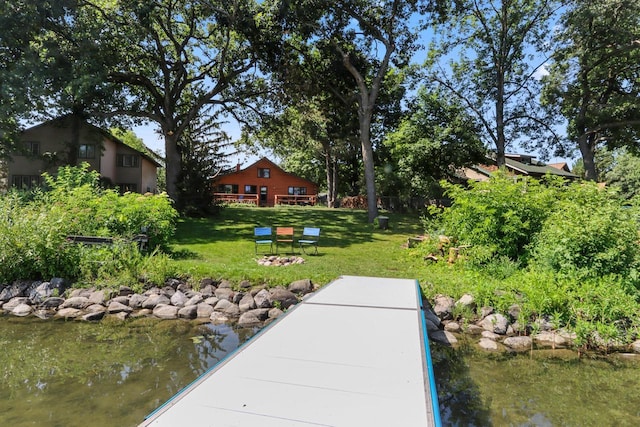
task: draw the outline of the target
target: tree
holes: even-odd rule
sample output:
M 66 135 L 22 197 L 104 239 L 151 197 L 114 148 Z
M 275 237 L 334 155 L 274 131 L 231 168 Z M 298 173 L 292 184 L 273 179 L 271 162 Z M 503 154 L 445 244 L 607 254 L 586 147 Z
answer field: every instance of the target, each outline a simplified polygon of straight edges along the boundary
M 262 36 L 271 34 L 268 27 L 269 14 L 252 0 L 235 1 L 161 0 L 153 2 L 113 2 L 97 0 L 87 6 L 102 24 L 101 41 L 116 39 L 120 49 L 115 53 L 118 58 L 117 64 L 107 69 L 107 81 L 120 89 L 121 103 L 108 113 L 113 116 L 125 115 L 138 120 L 156 122 L 165 140 L 167 194 L 180 204 L 179 180 L 190 143 L 184 136 L 193 122 L 199 120 L 203 114 L 219 115 L 222 111 L 229 111 L 232 105 L 246 104 L 263 80 L 263 76 L 255 71 L 261 55 L 266 55 L 270 49 Z
M 5 158 L 21 148 L 16 144 L 22 123 L 34 118 L 34 112 L 43 110 L 43 99 L 46 95 L 47 81 L 46 68 L 41 59 L 41 45 L 33 42 L 45 33 L 57 27 L 60 21 L 65 19 L 72 10 L 73 0 L 62 0 L 54 2 L 37 2 L 22 0 L 9 1 L 1 0 L 0 7 L 0 158 Z
M 210 214 L 214 208 L 214 201 L 212 183 L 214 178 L 223 170 L 228 168 L 227 159 L 232 153 L 226 152 L 232 144 L 227 134 L 220 130 L 220 125 L 213 116 L 191 121 L 181 140 L 182 152 L 181 169 L 178 181 L 179 202 L 176 207 L 182 212 L 194 216 Z
M 401 123 L 398 130 L 388 135 L 384 142 L 390 152 L 391 161 L 386 176 L 390 177 L 390 191 L 407 196 L 441 196 L 435 193 L 438 189 L 438 182 L 443 179 L 451 180 L 456 178 L 456 172 L 459 168 L 484 160 L 485 150 L 479 135 L 480 127 L 458 102 L 445 99 L 441 93 L 428 91 L 423 87 L 418 93 L 416 100 L 410 104 L 410 113 Z
M 408 65 L 412 53 L 416 48 L 417 30 L 413 25 L 421 4 L 421 0 L 394 0 L 374 3 L 362 0 L 317 1 L 309 0 L 291 5 L 287 2 L 281 2 L 287 21 L 287 30 L 292 30 L 293 34 L 285 33 L 285 42 L 303 47 L 291 49 L 290 59 L 301 55 L 307 60 L 309 51 L 330 63 L 336 61 L 348 72 L 352 80 L 348 92 L 329 85 L 328 89 L 346 105 L 356 105 L 359 124 L 359 133 L 368 205 L 368 218 L 371 223 L 377 215 L 377 199 L 376 195 L 374 153 L 371 137 L 371 126 L 379 96 L 390 66 L 402 70 Z M 325 79 L 325 75 L 314 74 L 314 80 Z
M 606 174 L 606 184 L 620 189 L 621 196 L 626 199 L 632 199 L 640 194 L 640 156 L 625 149 L 621 149 L 615 156 L 615 161 L 613 166 Z
M 640 133 L 640 109 L 638 102 L 640 91 L 640 4 L 635 0 L 601 0 L 591 1 L 577 0 L 568 7 L 561 20 L 561 29 L 555 38 L 558 44 L 550 70 L 550 74 L 545 80 L 545 99 L 550 108 L 567 119 L 567 135 L 578 147 L 582 157 L 587 179 L 594 180 L 598 177 L 595 156 L 599 146 L 604 145 L 610 149 L 626 146 L 636 146 Z
M 462 2 L 460 10 L 454 14 L 435 41 L 427 65 L 430 71 L 428 78 L 460 100 L 482 125 L 482 138 L 487 147 L 495 147 L 498 166 L 504 165 L 506 147 L 519 141 L 529 145 L 540 145 L 555 137 L 552 126 L 553 122 L 539 105 L 537 96 L 539 92 L 537 76 L 546 59 L 544 55 L 549 33 L 549 25 L 558 5 L 557 0 L 469 0 Z

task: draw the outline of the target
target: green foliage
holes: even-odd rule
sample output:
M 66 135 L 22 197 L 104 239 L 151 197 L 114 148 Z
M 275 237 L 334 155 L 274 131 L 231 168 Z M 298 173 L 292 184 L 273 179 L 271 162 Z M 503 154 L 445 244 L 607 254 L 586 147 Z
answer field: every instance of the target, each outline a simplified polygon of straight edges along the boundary
M 0 281 L 7 282 L 17 279 L 34 279 L 60 276 L 72 279 L 84 277 L 89 280 L 101 277 L 91 265 L 109 265 L 101 256 L 108 254 L 101 249 L 87 248 L 68 243 L 66 239 L 68 235 L 92 235 L 112 237 L 117 241 L 127 241 L 141 232 L 141 226 L 147 229 L 150 247 L 167 248 L 175 229 L 177 214 L 166 195 L 147 196 L 131 193 L 121 196 L 113 190 L 102 190 L 97 187 L 97 173 L 88 171 L 87 164 L 79 167 L 64 167 L 56 177 L 44 176 L 50 191 L 27 195 L 15 192 L 0 197 Z M 134 256 L 126 253 L 119 253 L 112 258 L 123 258 L 118 262 L 124 262 Z M 111 269 L 115 275 L 119 270 L 130 271 L 127 267 L 121 264 Z M 139 254 L 136 262 L 141 263 L 144 258 Z M 114 244 L 113 251 L 120 246 Z
M 536 180 L 520 177 L 515 178 L 499 172 L 487 182 L 469 182 L 469 189 L 443 182 L 447 196 L 454 200 L 453 206 L 444 210 L 439 219 L 440 223 L 446 234 L 455 237 L 460 243 L 471 245 L 472 258 L 482 263 L 496 256 L 505 256 L 513 260 L 528 257 L 528 245 L 532 236 L 539 232 L 553 202 L 553 186 L 545 186 Z
M 390 163 L 383 168 L 383 173 L 378 176 L 383 194 L 399 194 L 407 196 L 419 196 L 442 197 L 438 182 L 443 179 L 452 178 L 459 167 L 469 165 L 484 158 L 485 150 L 478 136 L 480 132 L 478 127 L 461 106 L 444 98 L 443 93 L 433 92 L 429 93 L 423 87 L 410 109 L 412 113 L 402 121 L 397 131 L 387 135 L 384 144 L 389 151 Z
M 531 327 L 540 318 L 551 319 L 556 327 L 567 327 L 577 332 L 577 346 L 608 346 L 614 342 L 624 342 L 636 333 L 640 318 L 640 284 L 638 270 L 640 255 L 638 237 L 637 206 L 623 206 L 624 201 L 615 192 L 602 189 L 594 184 L 582 182 L 562 185 L 552 180 L 544 184 L 528 179 L 515 179 L 500 174 L 489 182 L 471 184 L 468 190 L 450 185 L 447 193 L 453 197 L 453 205 L 425 223 L 432 227 L 441 226 L 444 233 L 472 246 L 465 256 L 453 265 L 440 263 L 430 265 L 426 274 L 430 284 L 424 288 L 428 294 L 444 293 L 457 298 L 464 293 L 471 293 L 479 306 L 491 306 L 504 313 L 514 303 L 520 307 L 519 324 Z M 417 257 L 434 248 L 432 241 L 411 251 Z
M 633 0 L 581 0 L 570 3 L 563 11 L 558 32 L 554 35 L 558 44 L 548 68 L 550 74 L 544 78 L 544 97 L 548 106 L 555 114 L 564 116 L 567 121 L 567 134 L 574 146 L 578 145 L 583 158 L 587 179 L 596 180 L 598 172 L 594 155 L 598 147 L 604 144 L 610 149 L 627 146 L 635 147 L 640 130 L 639 124 L 640 111 L 637 107 L 637 99 L 640 88 L 640 54 L 634 42 L 640 37 L 640 4 Z
M 622 150 L 616 154 L 613 166 L 606 174 L 605 177 L 607 184 L 619 189 L 621 196 L 625 199 L 631 199 L 640 195 L 640 157 L 635 153 L 626 150 Z M 600 166 L 599 161 L 595 165 Z
M 569 190 L 555 203 L 553 212 L 546 219 L 538 235 L 532 240 L 535 262 L 544 267 L 560 273 L 569 273 L 575 271 L 586 277 L 599 277 L 611 274 L 619 274 L 625 277 L 631 277 L 631 273 L 637 271 L 640 259 L 640 248 L 638 244 L 638 225 L 635 218 L 636 209 L 622 209 L 621 200 L 611 193 L 601 190 L 594 184 L 571 185 Z

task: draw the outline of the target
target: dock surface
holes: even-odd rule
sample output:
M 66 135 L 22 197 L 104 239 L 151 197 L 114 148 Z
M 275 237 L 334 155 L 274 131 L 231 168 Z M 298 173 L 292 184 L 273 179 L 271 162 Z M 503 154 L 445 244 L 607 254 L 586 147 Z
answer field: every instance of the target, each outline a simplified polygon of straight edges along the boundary
M 241 426 L 245 427 L 328 426 L 440 426 L 440 420 L 432 368 L 418 285 L 415 280 L 343 276 L 304 300 L 178 394 L 150 415 L 140 426 Z

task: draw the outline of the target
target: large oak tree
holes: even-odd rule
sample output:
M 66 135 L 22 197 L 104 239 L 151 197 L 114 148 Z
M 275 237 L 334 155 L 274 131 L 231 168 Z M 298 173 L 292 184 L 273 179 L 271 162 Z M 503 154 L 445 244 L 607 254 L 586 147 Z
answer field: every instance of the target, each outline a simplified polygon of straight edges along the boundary
M 565 117 L 567 121 L 567 136 L 579 149 L 583 162 L 586 179 L 597 180 L 596 151 L 601 145 L 611 149 L 626 146 L 637 149 L 640 131 L 640 3 L 635 0 L 578 0 L 571 3 L 563 15 L 559 32 L 556 37 L 557 46 L 550 69 L 551 73 L 546 79 L 545 100 L 552 111 Z

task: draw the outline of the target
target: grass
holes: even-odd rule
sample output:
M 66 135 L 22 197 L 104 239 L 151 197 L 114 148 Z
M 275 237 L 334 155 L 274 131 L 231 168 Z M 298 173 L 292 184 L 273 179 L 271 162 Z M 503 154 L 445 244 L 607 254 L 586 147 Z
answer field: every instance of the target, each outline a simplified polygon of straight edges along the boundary
M 210 277 L 216 279 L 227 279 L 237 283 L 241 280 L 248 280 L 254 284 L 285 285 L 295 280 L 308 278 L 318 285 L 324 285 L 342 275 L 354 275 L 407 278 L 415 278 L 421 266 L 408 256 L 403 246 L 408 237 L 421 233 L 422 229 L 418 215 L 384 214 L 389 217 L 389 229 L 382 230 L 367 222 L 366 211 L 315 207 L 287 207 L 261 208 L 238 205 L 232 205 L 222 210 L 220 217 L 180 220 L 172 248 L 177 270 L 194 278 Z M 293 226 L 298 237 L 305 226 L 319 227 L 321 231 L 318 255 L 302 255 L 305 260 L 304 264 L 281 267 L 260 266 L 257 261 L 263 254 L 256 255 L 252 228 L 257 226 Z M 282 244 L 280 254 L 291 250 Z

